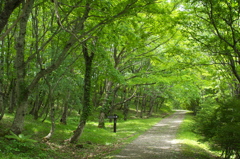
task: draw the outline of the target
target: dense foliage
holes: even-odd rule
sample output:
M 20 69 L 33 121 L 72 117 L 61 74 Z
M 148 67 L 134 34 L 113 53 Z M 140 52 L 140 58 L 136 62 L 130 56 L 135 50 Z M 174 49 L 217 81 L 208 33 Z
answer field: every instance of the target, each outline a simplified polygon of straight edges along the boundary
M 197 133 L 199 133 L 204 136 L 204 140 L 209 141 L 215 145 L 220 147 L 222 152 L 223 157 L 228 159 L 234 156 L 235 158 L 239 158 L 240 144 L 240 130 L 239 126 L 240 122 L 240 117 L 239 113 L 240 109 L 239 105 L 240 103 L 239 99 L 238 99 L 232 98 L 234 99 L 228 99 L 219 103 L 215 103 L 215 105 L 210 103 L 204 103 L 206 104 L 210 104 L 213 106 L 211 107 L 205 105 L 201 110 L 196 117 L 196 129 Z
M 218 105 L 215 112 L 215 102 L 203 106 L 206 101 L 219 101 L 223 98 L 239 98 L 240 69 L 239 32 L 239 1 L 233 0 L 224 0 L 220 2 L 216 0 L 188 0 L 184 1 L 172 0 L 159 1 L 155 0 L 71 0 L 67 1 L 61 0 L 1 0 L 0 5 L 0 120 L 4 119 L 6 113 L 11 113 L 14 117 L 2 135 L 13 133 L 18 136 L 26 129 L 25 120 L 26 116 L 31 115 L 34 120 L 45 122 L 50 120 L 51 126 L 48 133 L 43 136 L 44 140 L 50 140 L 57 130 L 58 121 L 64 125 L 68 124 L 68 119 L 71 114 L 79 114 L 78 124 L 73 129 L 73 134 L 64 139 L 65 142 L 76 143 L 81 138 L 85 126 L 89 120 L 98 119 L 98 128 L 104 128 L 107 116 L 118 113 L 125 121 L 129 119 L 129 112 L 134 111 L 136 117 L 144 118 L 152 116 L 154 113 L 167 112 L 174 108 L 188 109 L 193 111 L 200 119 L 202 115 L 208 119 L 215 118 L 225 124 L 219 124 L 216 130 L 220 134 L 214 133 L 215 129 L 203 134 L 208 138 L 217 143 L 225 150 L 227 146 L 220 139 L 228 128 L 230 131 L 234 127 L 230 121 L 222 121 L 221 116 L 232 116 L 232 119 L 238 119 L 238 114 L 223 110 L 227 104 Z M 231 148 L 224 152 L 226 157 L 233 155 L 238 156 L 238 150 Z

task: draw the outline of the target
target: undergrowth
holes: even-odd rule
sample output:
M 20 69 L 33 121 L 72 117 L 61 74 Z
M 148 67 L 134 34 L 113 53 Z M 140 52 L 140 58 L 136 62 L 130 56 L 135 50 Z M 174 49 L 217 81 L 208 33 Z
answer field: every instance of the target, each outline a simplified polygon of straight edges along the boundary
M 42 122 L 41 118 L 35 121 L 31 115 L 26 116 L 25 127 L 24 131 L 18 137 L 12 134 L 8 134 L 10 125 L 14 117 L 10 114 L 5 114 L 4 118 L 0 122 L 0 158 L 7 159 L 13 159 L 17 158 L 26 159 L 43 159 L 47 158 L 52 159 L 85 158 L 101 158 L 108 155 L 115 150 L 120 148 L 124 144 L 128 143 L 147 130 L 156 123 L 161 120 L 160 115 L 155 114 L 154 118 L 141 119 L 137 118 L 125 121 L 120 117 L 117 122 L 117 131 L 115 134 L 113 131 L 113 123 L 110 123 L 108 119 L 106 119 L 106 128 L 102 129 L 97 127 L 98 123 L 93 117 L 91 121 L 89 121 L 84 129 L 84 132 L 77 144 L 64 144 L 64 140 L 68 139 L 72 134 L 78 124 L 79 119 L 79 115 L 73 115 L 68 117 L 67 125 L 60 124 L 60 122 L 56 121 L 56 129 L 53 137 L 48 141 L 42 139 L 46 136 L 50 131 L 51 123 L 48 119 Z M 129 114 L 133 116 L 135 114 Z
M 217 151 L 212 150 L 210 146 L 207 142 L 201 142 L 202 136 L 195 134 L 193 130 L 195 122 L 194 119 L 194 115 L 190 112 L 187 114 L 186 114 L 185 118 L 178 131 L 177 138 L 181 145 L 181 148 L 182 152 L 186 159 L 190 158 L 199 159 L 210 159 L 219 158 L 216 156 L 219 156 L 219 152 Z

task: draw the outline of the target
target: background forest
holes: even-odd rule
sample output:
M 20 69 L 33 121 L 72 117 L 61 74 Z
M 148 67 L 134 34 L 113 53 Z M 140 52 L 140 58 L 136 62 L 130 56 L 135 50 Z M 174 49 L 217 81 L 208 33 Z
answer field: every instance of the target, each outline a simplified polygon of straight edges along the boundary
M 240 120 L 239 110 L 240 54 L 239 46 L 240 34 L 239 30 L 240 2 L 236 0 L 187 0 L 183 1 L 173 0 L 73 0 L 0 0 L 0 7 L 0 134 L 4 137 L 7 133 L 9 138 L 24 138 L 31 142 L 31 139 L 23 135 L 26 129 L 33 129 L 26 120 L 31 122 L 48 123 L 45 129 L 49 133 L 38 135 L 33 131 L 31 135 L 36 135 L 39 140 L 43 139 L 47 142 L 60 132 L 56 133 L 57 126 L 65 127 L 72 122 L 73 118 L 77 121 L 64 140 L 58 142 L 71 143 L 78 143 L 85 131 L 83 130 L 87 123 L 94 121 L 98 123 L 96 127 L 105 128 L 108 115 L 118 114 L 119 119 L 126 121 L 134 114 L 134 118 L 148 118 L 157 114 L 166 114 L 175 109 L 187 109 L 193 111 L 196 116 L 196 132 L 204 136 L 204 140 L 209 141 L 220 147 L 225 158 L 239 158 L 240 140 L 239 128 Z M 6 138 L 0 138 L 1 142 Z

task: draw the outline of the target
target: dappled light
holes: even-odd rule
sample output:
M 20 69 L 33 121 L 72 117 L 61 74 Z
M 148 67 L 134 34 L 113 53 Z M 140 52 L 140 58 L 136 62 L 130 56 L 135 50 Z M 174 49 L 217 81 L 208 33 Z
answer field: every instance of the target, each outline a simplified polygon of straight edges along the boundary
M 121 153 L 116 155 L 115 158 L 140 158 L 138 159 L 145 158 L 167 158 L 171 156 L 172 156 L 173 151 L 177 156 L 179 151 L 180 152 L 179 142 L 180 141 L 175 139 L 175 136 L 178 129 L 179 125 L 183 119 L 184 115 L 184 110 L 183 112 L 179 114 L 178 112 L 162 120 L 142 135 L 137 139 L 135 140 L 125 148 L 123 149 Z M 180 153 L 179 157 L 181 157 Z
M 204 150 L 201 144 L 194 143 L 195 140 L 206 141 L 204 144 L 221 151 L 223 157 L 227 159 L 240 158 L 240 57 L 240 0 L 234 0 L 87 0 L 0 0 L 0 158 L 29 158 L 33 159 L 44 158 L 61 159 L 76 158 L 100 158 L 107 157 L 113 150 L 118 150 L 126 144 L 134 141 L 122 151 L 128 153 L 130 157 L 141 158 L 136 149 L 144 154 L 146 158 L 178 158 L 186 152 L 195 153 L 183 149 L 188 148 Z M 198 154 L 197 158 L 208 156 L 207 151 L 202 151 L 204 155 Z M 185 115 L 193 115 L 191 119 L 182 121 Z M 123 159 L 125 154 L 120 153 L 118 157 Z M 139 135 L 142 140 L 136 140 Z
M 181 123 L 183 121 L 178 120 L 173 122 L 177 123 Z
M 155 127 L 160 127 L 170 125 L 168 124 L 159 124 L 155 125 Z
M 177 144 L 181 143 L 181 141 L 176 139 L 172 139 L 174 140 L 165 141 L 170 143 L 173 144 Z

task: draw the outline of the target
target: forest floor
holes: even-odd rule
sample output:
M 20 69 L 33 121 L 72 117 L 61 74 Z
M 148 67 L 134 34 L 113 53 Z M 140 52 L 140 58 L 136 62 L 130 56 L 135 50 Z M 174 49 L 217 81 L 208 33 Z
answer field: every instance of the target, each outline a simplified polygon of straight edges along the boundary
M 141 135 L 131 143 L 122 149 L 120 153 L 114 156 L 115 159 L 129 159 L 127 158 L 136 159 L 147 159 L 151 158 L 158 159 L 177 159 L 194 158 L 194 156 L 185 156 L 181 152 L 181 145 L 176 138 L 176 134 L 179 127 L 184 118 L 187 111 L 181 110 L 177 110 L 175 113 L 170 116 L 163 119 L 157 124 L 150 129 L 148 131 Z
M 51 122 L 43 122 L 39 120 L 32 122 L 32 116 L 30 115 L 26 117 L 26 123 L 25 130 L 22 136 L 26 139 L 24 143 L 17 140 L 10 140 L 1 133 L 6 131 L 8 127 L 10 127 L 13 116 L 8 114 L 5 115 L 4 119 L 0 122 L 0 158 L 7 159 L 11 158 L 32 159 L 41 159 L 45 158 L 54 159 L 91 159 L 89 158 L 98 159 L 114 159 L 126 159 L 130 158 L 141 159 L 216 159 L 215 154 L 213 154 L 204 147 L 198 143 L 199 137 L 191 131 L 194 123 L 192 114 L 188 111 L 178 110 L 176 112 L 164 118 L 157 116 L 151 118 L 141 119 L 133 119 L 125 121 L 120 118 L 118 120 L 117 133 L 112 133 L 112 123 L 106 121 L 106 129 L 99 129 L 97 126 L 98 122 L 93 121 L 89 121 L 80 140 L 77 144 L 64 144 L 60 142 L 69 137 L 74 129 L 79 117 L 77 116 L 69 117 L 68 125 L 58 124 L 55 134 L 51 140 L 47 141 L 41 140 L 44 135 L 48 133 Z M 37 143 L 28 141 L 29 137 L 37 141 Z M 163 116 L 167 116 L 166 112 Z

